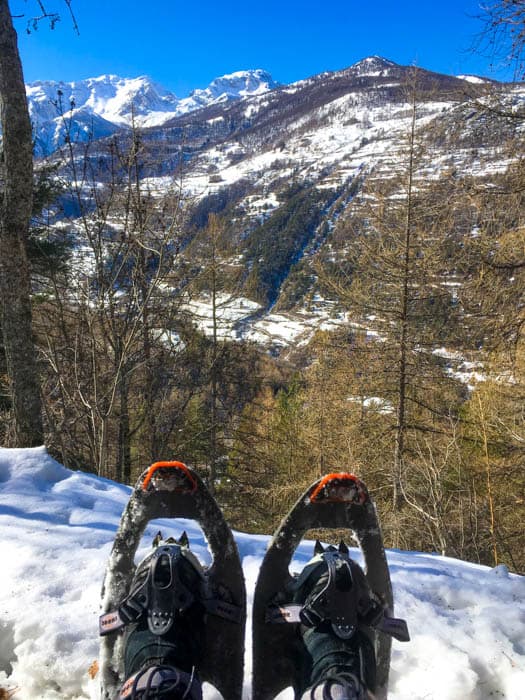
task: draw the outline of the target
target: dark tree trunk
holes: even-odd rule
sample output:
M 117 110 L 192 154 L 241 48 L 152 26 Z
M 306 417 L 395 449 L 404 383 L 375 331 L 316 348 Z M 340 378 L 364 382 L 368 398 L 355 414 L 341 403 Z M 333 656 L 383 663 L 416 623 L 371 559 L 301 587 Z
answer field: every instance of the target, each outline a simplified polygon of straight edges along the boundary
M 40 390 L 35 350 L 32 334 L 30 279 L 26 250 L 26 242 L 32 210 L 33 172 L 32 149 L 32 135 L 21 62 L 18 51 L 17 40 L 7 0 L 0 0 L 0 113 L 3 137 L 0 158 L 0 286 L 2 329 L 15 426 L 16 445 L 22 448 L 44 443 Z
M 122 375 L 119 384 L 120 411 L 119 420 L 118 451 L 116 480 L 126 484 L 131 484 L 131 439 L 130 426 L 129 403 L 129 391 L 126 367 L 122 367 Z

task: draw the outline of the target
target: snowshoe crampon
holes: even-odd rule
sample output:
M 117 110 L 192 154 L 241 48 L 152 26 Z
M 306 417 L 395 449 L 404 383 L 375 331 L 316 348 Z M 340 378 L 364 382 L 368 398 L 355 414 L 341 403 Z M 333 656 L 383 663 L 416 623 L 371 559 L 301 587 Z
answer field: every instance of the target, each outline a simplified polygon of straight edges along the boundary
M 159 518 L 183 518 L 196 521 L 201 526 L 211 551 L 212 565 L 204 571 L 209 598 L 204 601 L 207 612 L 204 643 L 201 656 L 194 661 L 201 681 L 211 683 L 228 700 L 240 700 L 242 692 L 246 594 L 243 575 L 237 548 L 231 532 L 218 506 L 197 474 L 180 462 L 158 462 L 145 471 L 138 481 L 123 513 L 107 565 L 103 587 L 102 614 L 100 619 L 101 647 L 100 657 L 101 693 L 102 700 L 114 700 L 124 682 L 122 636 L 118 632 L 130 619 L 134 607 L 140 607 L 140 595 L 135 601 L 131 587 L 136 569 L 134 558 L 145 529 L 150 521 Z
M 369 587 L 383 602 L 388 614 L 393 612 L 393 596 L 389 572 L 379 523 L 375 507 L 363 482 L 352 474 L 340 473 L 325 476 L 310 486 L 284 519 L 273 537 L 261 567 L 255 590 L 253 620 L 253 700 L 269 700 L 275 697 L 285 688 L 291 686 L 297 690 L 301 685 L 299 660 L 303 652 L 296 624 L 278 624 L 278 622 L 299 622 L 297 606 L 283 604 L 279 612 L 277 601 L 282 600 L 293 587 L 294 579 L 288 570 L 294 552 L 308 529 L 349 529 L 357 540 L 364 556 L 366 579 Z M 380 700 L 386 699 L 391 647 L 391 635 L 404 639 L 409 638 L 405 622 L 386 617 L 392 624 L 387 634 L 375 627 L 371 628 L 377 666 L 377 680 L 376 697 Z

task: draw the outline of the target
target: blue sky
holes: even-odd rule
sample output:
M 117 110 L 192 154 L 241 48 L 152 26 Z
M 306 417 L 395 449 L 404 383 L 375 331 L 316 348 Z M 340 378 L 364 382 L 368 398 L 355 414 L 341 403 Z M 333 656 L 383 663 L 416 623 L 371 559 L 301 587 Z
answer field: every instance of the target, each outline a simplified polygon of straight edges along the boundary
M 490 58 L 470 51 L 483 25 L 478 21 L 480 0 L 324 0 L 265 0 L 259 4 L 243 0 L 151 0 L 71 0 L 80 30 L 80 37 L 75 34 L 63 0 L 45 0 L 47 10 L 59 9 L 63 19 L 52 32 L 43 22 L 37 32 L 26 35 L 26 19 L 16 20 L 26 81 L 45 80 L 75 80 L 111 72 L 128 78 L 147 74 L 182 98 L 193 88 L 204 87 L 215 77 L 237 70 L 259 67 L 268 70 L 277 81 L 288 83 L 323 71 L 341 69 L 366 56 L 377 54 L 402 64 L 415 63 L 424 68 L 450 74 L 475 73 L 501 79 L 511 79 L 511 73 L 492 69 Z M 10 0 L 12 14 L 26 13 L 26 18 L 37 5 L 36 0 Z

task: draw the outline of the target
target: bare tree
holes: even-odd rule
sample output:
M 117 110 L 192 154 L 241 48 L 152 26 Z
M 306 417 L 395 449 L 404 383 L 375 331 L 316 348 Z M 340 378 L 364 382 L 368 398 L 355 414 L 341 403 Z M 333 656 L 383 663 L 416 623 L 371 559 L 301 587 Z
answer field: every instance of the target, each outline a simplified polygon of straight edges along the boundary
M 74 258 L 74 270 L 58 273 L 46 291 L 46 302 L 39 311 L 39 329 L 47 361 L 48 392 L 54 399 L 46 400 L 51 440 L 65 462 L 71 464 L 71 449 L 61 445 L 61 437 L 69 428 L 82 436 L 75 449 L 88 455 L 89 462 L 98 473 L 128 482 L 132 479 L 132 440 L 141 434 L 140 456 L 150 461 L 162 452 L 164 438 L 169 433 L 157 408 L 164 391 L 158 387 L 158 372 L 167 372 L 180 349 L 169 345 L 168 338 L 178 297 L 171 285 L 177 286 L 176 261 L 180 245 L 182 208 L 180 188 L 177 182 L 162 193 L 140 177 L 141 168 L 146 168 L 147 158 L 139 130 L 133 124 L 130 133 L 98 149 L 95 167 L 91 159 L 92 142 L 79 148 L 66 138 L 68 157 L 68 195 L 75 206 L 75 217 L 68 222 L 77 243 Z
M 485 22 L 485 27 L 479 38 L 475 48 L 483 53 L 487 53 L 495 61 L 501 61 L 505 64 L 514 66 L 515 79 L 520 80 L 525 76 L 524 52 L 525 48 L 525 0 L 494 0 L 491 2 L 482 4 L 482 12 L 481 19 Z

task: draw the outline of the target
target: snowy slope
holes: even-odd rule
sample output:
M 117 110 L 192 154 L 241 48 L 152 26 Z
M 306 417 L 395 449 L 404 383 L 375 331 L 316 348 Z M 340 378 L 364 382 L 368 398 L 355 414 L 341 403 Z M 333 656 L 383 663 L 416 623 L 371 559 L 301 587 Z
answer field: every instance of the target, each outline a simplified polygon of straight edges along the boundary
M 65 122 L 71 121 L 75 140 L 85 141 L 90 136 L 95 139 L 109 135 L 121 127 L 129 126 L 133 118 L 138 126 L 145 127 L 158 126 L 175 117 L 213 104 L 236 100 L 251 95 L 259 95 L 278 86 L 269 73 L 260 69 L 237 72 L 214 79 L 207 88 L 194 90 L 189 97 L 180 99 L 147 76 L 124 78 L 114 75 L 106 75 L 73 82 L 37 81 L 26 86 L 26 90 L 35 137 L 37 155 L 47 155 L 64 142 Z
M 294 177 L 315 183 L 318 188 L 347 187 L 356 180 L 373 174 L 374 178 L 392 178 L 404 162 L 406 136 L 410 121 L 410 104 L 404 89 L 410 69 L 373 55 L 341 71 L 321 74 L 262 94 L 254 93 L 244 101 L 228 103 L 222 109 L 195 115 L 195 123 L 178 120 L 163 128 L 164 139 L 177 143 L 181 133 L 195 133 L 183 183 L 190 196 L 199 198 L 226 191 L 234 185 L 249 182 L 253 190 L 242 204 L 252 222 L 264 219 L 278 204 L 275 197 L 283 183 Z M 433 180 L 451 171 L 480 178 L 504 171 L 509 162 L 501 147 L 504 141 L 502 134 L 493 141 L 479 131 L 481 123 L 474 117 L 469 90 L 481 92 L 481 78 L 474 82 L 471 76 L 454 77 L 434 74 L 423 70 L 423 74 L 431 87 L 418 105 L 417 128 L 433 126 L 429 132 L 441 135 L 428 145 L 428 161 L 420 167 Z M 521 86 L 499 84 L 510 105 L 522 105 L 524 97 Z M 453 145 L 442 134 L 461 133 Z
M 366 182 L 383 181 L 402 175 L 406 167 L 406 136 L 410 128 L 410 106 L 404 87 L 412 69 L 372 55 L 341 71 L 320 74 L 286 86 L 277 86 L 269 74 L 261 70 L 241 71 L 215 79 L 208 87 L 180 100 L 145 78 L 129 79 L 107 76 L 69 84 L 38 83 L 28 87 L 38 150 L 43 153 L 64 140 L 65 126 L 52 103 L 59 87 L 65 107 L 74 99 L 72 117 L 73 141 L 119 133 L 124 154 L 129 145 L 124 137 L 133 110 L 137 123 L 151 126 L 140 134 L 144 149 L 143 186 L 160 197 L 181 186 L 190 218 L 194 207 L 199 210 L 196 226 L 201 226 L 209 212 L 226 214 L 229 251 L 225 253 L 224 264 L 236 266 L 241 273 L 250 269 L 257 239 L 269 235 L 259 227 L 274 213 L 278 218 L 287 205 L 287 183 L 296 182 L 311 188 L 315 197 L 320 189 L 334 193 L 334 203 L 322 213 L 323 225 L 305 235 L 305 245 L 299 251 L 290 239 L 290 227 L 283 224 L 284 240 L 289 249 L 286 264 L 272 274 L 271 298 L 276 300 L 275 309 L 250 310 L 249 303 L 237 311 L 226 311 L 221 336 L 253 339 L 283 354 L 294 344 L 306 343 L 318 327 L 332 327 L 347 319 L 327 302 L 312 304 L 309 296 L 323 292 L 310 263 L 316 254 L 346 256 L 344 237 L 338 233 L 338 221 L 345 218 L 348 205 Z M 469 76 L 453 77 L 422 71 L 417 127 L 429 127 L 418 175 L 426 181 L 453 177 L 479 179 L 483 185 L 507 169 L 511 160 L 506 144 L 514 127 L 487 121 L 487 114 L 477 114 L 471 100 L 484 94 L 483 88 Z M 111 165 L 111 151 L 105 138 L 90 147 L 91 161 L 95 166 L 94 178 L 103 182 Z M 509 110 L 524 108 L 525 94 L 522 84 L 496 84 Z M 200 326 L 209 330 L 209 313 L 205 297 L 197 301 L 202 310 Z M 67 161 L 59 172 L 66 181 L 71 175 Z M 365 217 L 364 208 L 355 207 L 353 215 Z M 84 243 L 79 225 L 79 248 Z M 80 160 L 84 150 L 74 149 Z M 272 272 L 270 258 L 264 264 Z
M 234 338 L 253 341 L 277 352 L 284 348 L 296 347 L 307 344 L 312 338 L 317 330 L 333 330 L 348 322 L 348 314 L 344 312 L 335 313 L 332 304 L 320 298 L 312 305 L 310 313 L 306 311 L 275 313 L 261 313 L 262 309 L 261 305 L 244 297 L 219 294 L 215 301 L 215 332 L 219 338 L 226 340 Z M 211 297 L 206 294 L 199 298 L 193 299 L 182 307 L 191 311 L 193 323 L 203 332 L 210 337 L 214 334 L 214 317 Z
M 45 449 L 17 450 L 0 449 L 0 558 L 3 570 L 0 579 L 0 687 L 20 687 L 15 700 L 77 700 L 97 697 L 98 681 L 89 679 L 88 670 L 98 653 L 97 624 L 100 588 L 105 564 L 120 515 L 130 489 L 89 474 L 69 471 L 45 454 Z M 464 700 L 486 700 L 490 698 L 521 699 L 525 685 L 525 578 L 509 575 L 505 568 L 492 569 L 428 554 L 390 551 L 389 561 L 393 578 L 398 614 L 407 617 L 413 638 L 411 644 L 394 644 L 389 699 Z M 241 552 L 250 600 L 258 570 L 268 537 L 239 534 L 235 535 Z M 184 523 L 198 557 L 209 560 L 202 533 L 192 524 Z M 294 564 L 299 568 L 311 555 L 311 543 L 302 543 Z M 180 534 L 181 526 L 162 525 L 164 533 Z M 158 528 L 151 526 L 143 553 Z M 212 688 L 206 688 L 205 698 L 218 698 Z M 247 679 L 251 667 L 247 648 Z M 280 696 L 291 698 L 289 690 Z

